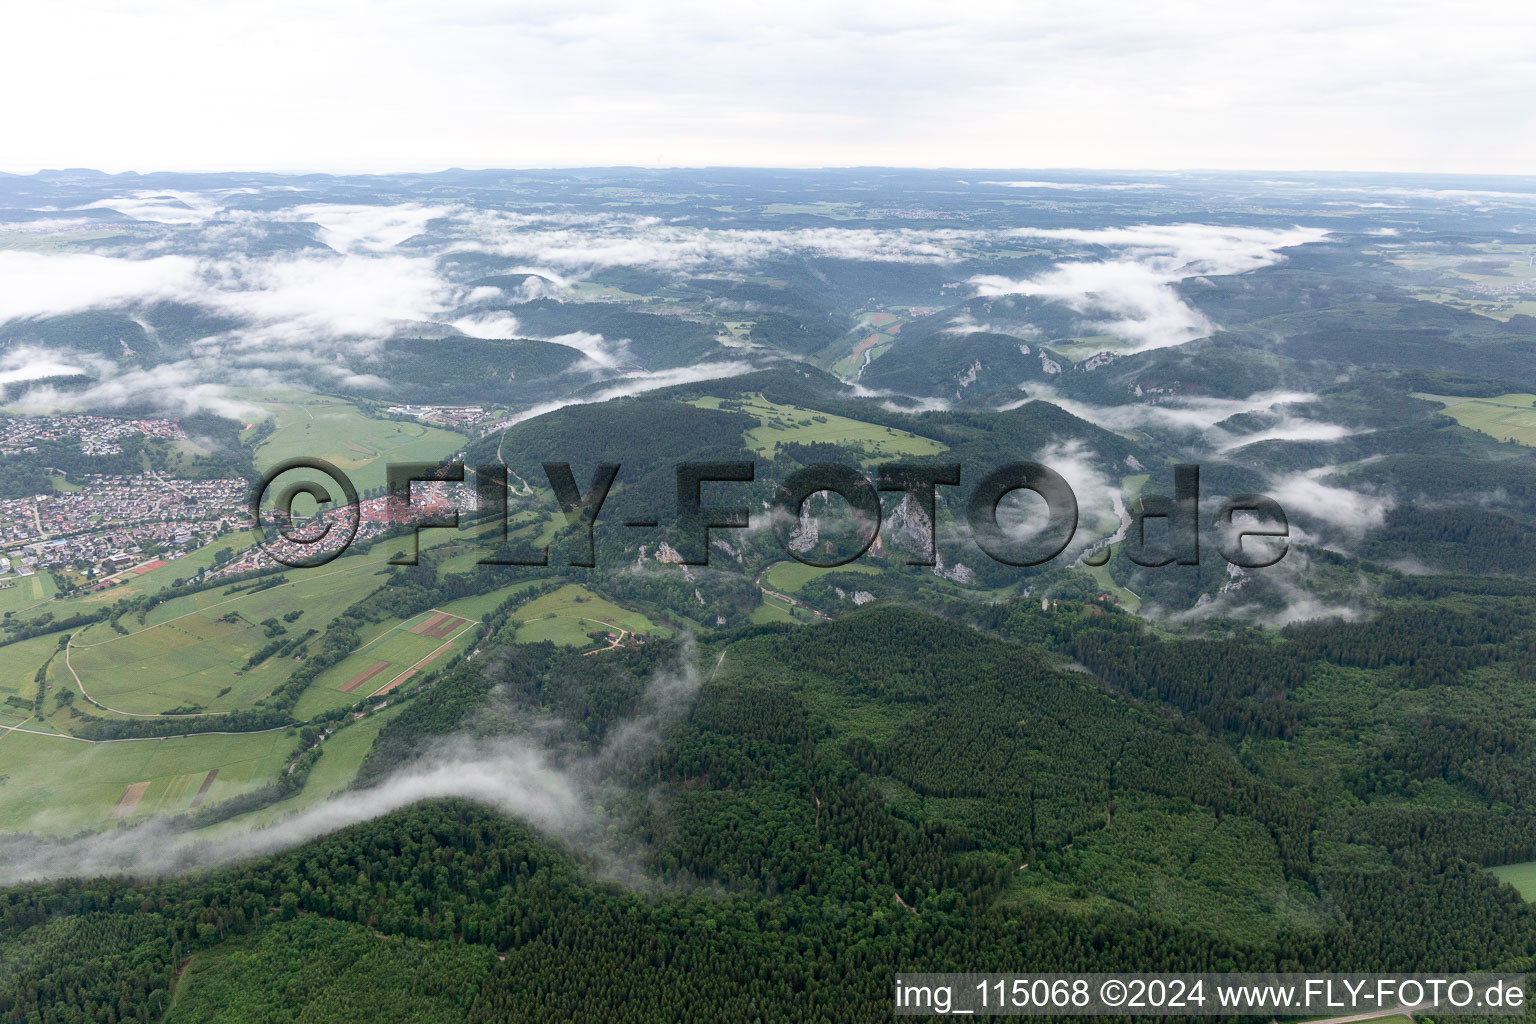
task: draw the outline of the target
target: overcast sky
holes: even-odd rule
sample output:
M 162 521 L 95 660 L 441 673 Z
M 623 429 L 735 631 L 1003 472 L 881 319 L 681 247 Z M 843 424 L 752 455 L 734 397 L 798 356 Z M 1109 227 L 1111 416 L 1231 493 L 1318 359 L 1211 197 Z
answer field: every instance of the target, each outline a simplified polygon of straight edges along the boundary
M 56 1 L 8 6 L 0 111 L 0 170 L 83 165 L 108 170 L 394 170 L 581 165 L 900 165 L 904 166 L 1302 169 L 1536 173 L 1536 4 L 1501 0 L 1473 5 L 1398 0 L 1159 3 L 1053 2 L 679 3 L 483 2 L 479 0 L 244 2 Z

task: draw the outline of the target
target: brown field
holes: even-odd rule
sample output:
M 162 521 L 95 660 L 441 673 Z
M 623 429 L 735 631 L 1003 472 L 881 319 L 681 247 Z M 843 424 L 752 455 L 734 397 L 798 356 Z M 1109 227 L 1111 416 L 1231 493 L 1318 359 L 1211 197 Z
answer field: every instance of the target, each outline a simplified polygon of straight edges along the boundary
M 370 699 L 376 697 L 384 696 L 408 682 L 415 674 L 417 670 L 413 669 L 402 673 L 369 695 Z
M 879 334 L 875 333 L 870 335 L 859 343 L 857 343 L 852 351 L 851 356 L 857 366 L 858 361 L 866 350 L 873 347 L 878 344 L 883 340 Z
M 141 575 L 162 567 L 168 564 L 166 561 L 156 560 L 151 562 L 146 563 L 131 570 L 136 575 Z
M 190 808 L 195 808 L 199 806 L 205 797 L 219 773 L 219 769 L 216 768 L 209 771 L 203 780 L 199 789 L 190 803 Z
M 128 785 L 117 803 L 108 814 L 111 819 L 122 819 L 131 815 L 150 786 L 150 782 L 146 781 Z
M 449 620 L 443 623 L 434 629 L 426 632 L 425 635 L 435 639 L 443 639 L 458 629 L 468 621 L 461 617 L 449 616 Z
M 340 688 L 342 692 L 350 693 L 390 666 L 391 662 L 381 661 L 375 663 L 363 672 L 355 676 Z
M 451 613 L 439 612 L 411 629 L 410 632 L 420 635 L 432 635 L 431 631 L 435 629 L 445 621 L 453 617 Z
M 412 677 L 421 669 L 441 655 L 450 647 L 452 643 L 445 643 L 439 647 L 409 669 L 392 679 L 370 695 L 370 698 L 384 695 L 401 686 Z M 460 618 L 460 622 L 466 621 Z

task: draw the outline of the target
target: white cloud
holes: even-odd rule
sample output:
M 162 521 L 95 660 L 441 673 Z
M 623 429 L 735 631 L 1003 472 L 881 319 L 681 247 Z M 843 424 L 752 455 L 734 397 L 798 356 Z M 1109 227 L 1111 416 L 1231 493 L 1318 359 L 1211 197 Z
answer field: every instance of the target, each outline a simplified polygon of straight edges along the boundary
M 0 355 L 0 386 L 45 378 L 78 375 L 87 372 L 82 362 L 63 362 L 47 351 L 33 346 L 19 346 Z
M 944 230 L 823 228 L 773 230 L 755 229 L 706 229 L 639 215 L 533 215 L 493 210 L 476 210 L 460 215 L 462 239 L 446 251 L 485 251 L 505 257 L 574 270 L 627 266 L 685 272 L 743 267 L 754 262 L 789 254 L 885 262 L 949 262 L 959 258 L 963 247 L 987 236 L 980 232 L 955 229 Z
M 162 256 L 138 260 L 83 254 L 0 251 L 0 321 L 137 305 L 167 300 L 198 306 L 245 321 L 232 338 L 240 344 L 293 346 L 346 337 L 375 338 L 386 336 L 402 321 L 431 320 L 458 304 L 458 290 L 441 278 L 432 259 L 397 256 L 304 256 L 263 259 L 250 258 L 199 259 L 183 256 Z
M 542 403 L 525 410 L 514 416 L 511 422 L 518 423 L 573 405 L 601 402 L 683 384 L 739 376 L 753 371 L 758 368 L 750 363 L 739 361 L 721 361 L 659 371 L 630 374 L 608 384 L 594 393 Z
M 454 321 L 452 326 L 462 333 L 471 337 L 486 339 L 507 339 L 520 337 L 517 318 L 509 313 L 486 313 L 463 317 Z
M 1180 281 L 1200 276 L 1240 274 L 1282 261 L 1284 248 L 1322 240 L 1328 233 L 1320 229 L 1296 228 L 1285 230 L 1182 224 L 1094 229 L 1016 229 L 1012 235 L 1120 249 L 1124 259 L 1060 262 L 1051 271 L 1020 281 L 996 275 L 978 276 L 970 280 L 981 296 L 1028 295 L 1054 300 L 1089 318 L 1084 333 L 1109 333 L 1124 342 L 1115 351 L 1140 351 L 1182 344 L 1210 334 L 1216 326 L 1185 302 L 1174 287 Z
M 334 337 L 381 337 L 391 333 L 400 321 L 429 320 L 456 304 L 455 290 L 440 277 L 432 260 L 393 256 L 372 257 L 303 257 L 274 260 L 243 259 L 207 265 L 208 290 L 199 294 L 203 305 L 247 318 L 259 328 L 242 333 L 248 342 L 289 344 Z
M 549 342 L 572 348 L 582 353 L 593 363 L 600 367 L 611 368 L 617 365 L 627 350 L 627 340 L 610 343 L 600 334 L 582 331 L 576 331 L 543 339 Z
M 1267 491 L 1288 513 L 1297 512 L 1315 521 L 1328 524 L 1356 537 L 1382 524 L 1393 502 L 1388 498 L 1324 482 L 1337 471 L 1336 467 L 1325 466 L 1302 472 L 1273 478 Z
M 81 389 L 59 389 L 50 386 L 31 388 L 9 406 L 15 412 L 40 414 L 67 411 L 84 411 L 127 406 L 148 406 L 179 415 L 205 410 L 233 418 L 251 418 L 262 411 L 258 407 L 231 396 L 225 386 L 208 382 L 211 367 L 192 360 L 116 373 L 108 363 L 95 368 L 102 376 L 97 382 Z
M 1531 5 L 1405 2 L 1149 5 L 1125 1 L 928 4 L 910 0 L 852 6 L 791 0 L 766 22 L 754 8 L 692 0 L 662 3 L 447 0 L 431 5 L 277 1 L 257 20 L 239 5 L 215 2 L 188 19 L 182 6 L 152 0 L 145 4 L 33 4 L 11 12 L 9 39 L 69 39 L 71 74 L 57 75 L 57 47 L 13 44 L 0 71 L 5 95 L 22 96 L 47 81 L 47 102 L 7 104 L 0 116 L 10 168 L 108 165 L 110 169 L 439 169 L 448 166 L 892 165 L 939 162 L 958 167 L 1239 167 L 1528 172 L 1536 160 L 1528 101 L 1536 86 L 1528 51 L 1536 21 Z
M 185 191 L 167 190 L 163 191 L 136 191 L 129 196 L 100 200 L 74 209 L 80 210 L 111 209 L 135 220 L 169 224 L 197 224 L 206 220 L 218 211 L 220 205 L 207 195 Z
M 18 251 L 0 251 L 0 322 L 25 317 L 60 314 L 162 299 L 189 299 L 201 293 L 198 262 L 183 256 L 162 256 L 140 261 L 76 253 L 42 253 Z
M 1211 432 L 1215 444 L 1227 444 L 1236 436 L 1215 428 L 1214 424 L 1233 416 L 1314 402 L 1318 397 L 1313 393 L 1280 389 L 1258 392 L 1243 398 L 1234 399 L 1195 395 L 1149 395 L 1141 401 L 1117 406 L 1093 405 L 1062 396 L 1048 385 L 1031 382 L 1025 387 L 1029 396 L 1001 408 L 1005 410 L 1035 400 L 1047 401 L 1076 416 L 1112 430 L 1127 432 L 1147 427 L 1187 431 Z M 1290 414 L 1294 425 L 1310 422 Z
M 285 211 L 276 219 L 315 223 L 321 227 L 320 239 L 340 253 L 384 252 L 421 233 L 430 221 L 451 214 L 452 208 L 425 206 L 415 203 L 386 206 L 323 204 L 312 204 L 295 207 Z
M 1028 341 L 1039 337 L 1042 332 L 1037 328 L 1030 325 L 1016 326 L 977 322 L 970 313 L 966 312 L 954 317 L 941 333 L 955 335 L 967 335 L 975 333 L 985 333 L 1009 336 Z

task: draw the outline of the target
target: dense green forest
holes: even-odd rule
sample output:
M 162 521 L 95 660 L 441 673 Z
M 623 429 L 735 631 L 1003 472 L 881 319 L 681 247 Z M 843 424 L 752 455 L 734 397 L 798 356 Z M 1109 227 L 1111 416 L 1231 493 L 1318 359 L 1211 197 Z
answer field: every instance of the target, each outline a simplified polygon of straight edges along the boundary
M 1529 966 L 1536 912 L 1479 866 L 1533 856 L 1527 730 L 1477 721 L 1481 701 L 1454 673 L 1525 672 L 1526 617 L 1502 598 L 1473 598 L 1430 640 L 1405 653 L 1398 641 L 1416 632 L 1413 603 L 1368 625 L 1299 628 L 1280 641 L 1151 640 L 1136 620 L 1089 603 L 997 605 L 978 629 L 894 606 L 867 608 L 818 627 L 750 627 L 693 651 L 659 642 L 597 660 L 544 644 L 497 644 L 490 659 L 461 663 L 410 704 L 381 734 L 359 786 L 376 785 L 445 733 L 503 735 L 508 722 L 529 722 L 558 764 L 607 764 L 597 827 L 542 834 L 467 802 L 412 806 L 277 855 L 166 880 L 95 879 L 22 886 L 0 894 L 0 1012 L 13 1021 L 281 1020 L 365 1020 L 387 1005 L 420 1020 L 884 1020 L 896 970 L 1035 969 L 1470 970 Z M 1393 694 L 1436 690 L 1438 713 L 1392 717 L 1389 734 L 1365 744 L 1344 777 L 1286 778 L 1330 734 L 1362 684 Z M 644 742 L 618 739 L 643 715 L 654 680 L 692 667 L 697 685 Z M 1064 653 L 1096 669 L 1097 677 L 1065 670 Z M 1406 661 L 1431 664 L 1434 677 L 1401 673 Z M 1523 697 L 1518 720 L 1528 723 L 1536 707 Z

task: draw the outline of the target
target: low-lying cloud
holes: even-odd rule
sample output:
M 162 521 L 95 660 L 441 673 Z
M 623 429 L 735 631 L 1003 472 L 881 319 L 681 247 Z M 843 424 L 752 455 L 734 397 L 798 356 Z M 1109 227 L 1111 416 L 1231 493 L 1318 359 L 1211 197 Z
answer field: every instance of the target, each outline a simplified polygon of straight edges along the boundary
M 1015 229 L 1013 237 L 1076 243 L 1119 251 L 1118 258 L 1059 262 L 1052 270 L 1019 281 L 998 275 L 980 275 L 969 281 L 981 296 L 1030 295 L 1058 302 L 1084 316 L 1084 334 L 1107 333 L 1122 342 L 1113 350 L 1129 352 L 1179 345 L 1210 335 L 1216 326 L 1182 299 L 1175 286 L 1182 281 L 1203 276 L 1240 274 L 1281 262 L 1284 248 L 1323 240 L 1328 232 L 1309 228 L 1273 229 L 1183 224 L 1089 229 Z
M 0 836 L 0 886 L 60 877 L 91 877 L 110 874 L 147 877 L 198 870 L 277 852 L 426 800 L 457 798 L 474 801 L 516 818 L 547 835 L 570 843 L 589 856 L 602 874 L 633 883 L 644 882 L 640 871 L 610 835 L 620 801 L 609 798 L 626 787 L 629 770 L 660 741 L 666 729 L 685 715 L 702 681 L 693 644 L 687 641 L 677 664 L 659 671 L 649 680 L 636 716 L 611 728 L 603 745 L 594 752 L 554 749 L 535 738 L 556 723 L 537 722 L 513 736 L 460 735 L 442 740 L 376 786 L 344 793 L 264 828 L 248 828 L 236 821 L 201 834 L 175 831 L 169 824 L 153 821 L 101 835 L 55 840 L 16 834 Z

